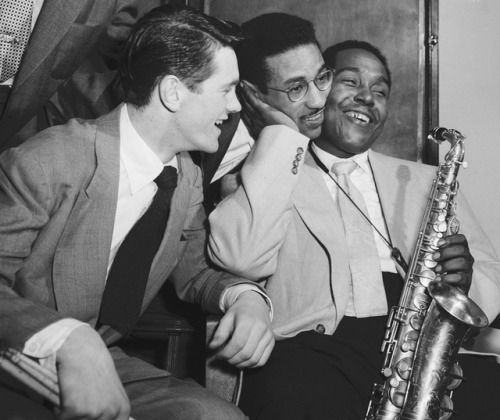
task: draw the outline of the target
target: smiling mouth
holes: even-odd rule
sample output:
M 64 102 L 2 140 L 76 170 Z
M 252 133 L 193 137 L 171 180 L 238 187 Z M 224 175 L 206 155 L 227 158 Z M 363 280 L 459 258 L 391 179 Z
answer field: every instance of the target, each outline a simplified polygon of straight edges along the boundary
M 302 118 L 306 123 L 311 124 L 320 124 L 323 122 L 324 116 L 324 107 L 317 112 L 313 114 L 306 116 L 302 117 Z
M 361 122 L 367 124 L 371 122 L 371 118 L 364 114 L 358 112 L 350 111 L 346 111 L 345 114 L 350 117 L 356 119 L 356 120 Z

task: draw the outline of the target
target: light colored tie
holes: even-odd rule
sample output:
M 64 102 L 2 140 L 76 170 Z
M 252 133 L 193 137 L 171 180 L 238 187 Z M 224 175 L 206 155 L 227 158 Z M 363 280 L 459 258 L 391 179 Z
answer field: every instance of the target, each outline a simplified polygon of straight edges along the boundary
M 380 261 L 374 237 L 373 229 L 369 223 L 363 216 L 361 212 L 368 216 L 366 206 L 361 193 L 354 185 L 350 178 L 350 174 L 356 169 L 357 165 L 354 161 L 341 161 L 333 164 L 332 171 L 336 176 L 338 183 L 345 193 L 338 189 L 337 199 L 344 224 L 351 273 L 352 287 L 352 295 L 347 307 L 346 314 L 361 317 L 380 315 L 387 313 L 387 305 L 381 270 Z M 355 202 L 358 208 L 352 203 L 349 197 Z
M 33 0 L 2 0 L 0 3 L 0 83 L 8 80 L 16 74 L 31 33 L 31 28 L 33 5 Z

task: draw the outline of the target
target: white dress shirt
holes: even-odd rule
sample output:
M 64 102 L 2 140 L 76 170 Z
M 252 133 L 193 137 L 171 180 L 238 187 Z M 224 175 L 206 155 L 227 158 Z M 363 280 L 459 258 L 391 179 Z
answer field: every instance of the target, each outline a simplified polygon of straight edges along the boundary
M 214 182 L 223 176 L 228 173 L 246 158 L 256 141 L 251 136 L 242 120 L 240 119 L 239 123 L 229 146 L 211 182 Z
M 348 159 L 357 163 L 357 168 L 351 173 L 350 178 L 363 197 L 368 213 L 368 217 L 373 224 L 386 239 L 389 238 L 382 212 L 380 202 L 372 172 L 368 160 L 368 151 Z M 376 231 L 372 228 L 377 249 L 379 256 L 382 271 L 395 273 L 397 272 L 395 263 L 391 256 L 391 250 L 387 244 Z M 346 160 L 337 157 L 324 151 L 312 143 L 313 150 L 321 161 L 327 168 L 331 168 L 334 163 L 339 161 Z M 331 179 L 329 175 L 322 171 L 323 177 L 333 199 L 336 203 L 339 190 L 335 182 Z

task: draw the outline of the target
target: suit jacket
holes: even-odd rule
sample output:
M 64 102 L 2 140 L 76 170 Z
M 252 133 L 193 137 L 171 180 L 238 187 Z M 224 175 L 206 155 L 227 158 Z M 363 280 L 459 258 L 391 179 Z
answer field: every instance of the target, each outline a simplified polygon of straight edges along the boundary
M 99 38 L 107 26 L 115 10 L 117 0 L 45 0 L 21 63 L 4 113 L 0 121 L 0 151 L 19 144 L 40 130 L 38 121 L 34 120 L 38 115 L 43 116 L 43 106 L 63 82 L 69 78 L 95 46 Z
M 326 186 L 320 170 L 307 150 L 308 138 L 278 125 L 265 128 L 241 171 L 242 184 L 235 193 L 221 202 L 210 215 L 209 255 L 216 263 L 234 273 L 254 279 L 266 279 L 266 289 L 274 305 L 273 325 L 278 340 L 293 336 L 302 331 L 314 329 L 318 323 L 323 324 L 328 334 L 332 334 L 345 312 L 349 296 L 350 276 L 343 223 Z M 407 261 L 411 259 L 432 182 L 436 174 L 435 167 L 385 156 L 369 150 L 369 158 L 393 245 L 398 247 Z M 500 311 L 500 262 L 462 194 L 457 199 L 461 231 L 466 236 L 475 259 L 473 281 L 469 294 L 482 308 L 492 321 Z
M 0 157 L 0 343 L 21 349 L 27 339 L 50 323 L 65 317 L 72 317 L 95 326 L 99 312 L 106 276 L 117 201 L 119 173 L 119 108 L 94 121 L 71 120 L 68 124 L 47 129 L 18 147 L 7 150 Z M 226 286 L 241 283 L 242 279 L 210 268 L 205 258 L 206 218 L 202 205 L 203 201 L 201 171 L 193 163 L 188 153 L 178 154 L 179 175 L 178 185 L 172 199 L 171 209 L 163 240 L 152 265 L 143 303 L 143 311 L 168 277 L 181 299 L 200 304 L 206 312 L 220 313 L 219 299 Z M 122 337 L 110 327 L 104 326 L 99 331 L 108 345 Z M 135 372 L 141 377 L 148 373 Z

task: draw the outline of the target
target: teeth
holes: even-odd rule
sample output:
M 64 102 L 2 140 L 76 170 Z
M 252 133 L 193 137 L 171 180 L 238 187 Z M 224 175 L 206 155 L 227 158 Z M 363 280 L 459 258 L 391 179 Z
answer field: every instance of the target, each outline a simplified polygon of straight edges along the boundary
M 317 113 L 309 116 L 305 118 L 305 119 L 309 121 L 313 121 L 321 118 L 323 114 L 322 111 L 321 111 Z
M 223 120 L 217 120 L 215 123 L 215 125 L 221 125 L 223 122 Z
M 360 120 L 366 123 L 369 123 L 370 120 L 369 119 L 366 115 L 363 114 L 350 111 L 346 112 L 346 116 L 347 115 Z

